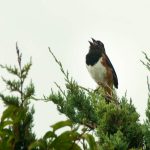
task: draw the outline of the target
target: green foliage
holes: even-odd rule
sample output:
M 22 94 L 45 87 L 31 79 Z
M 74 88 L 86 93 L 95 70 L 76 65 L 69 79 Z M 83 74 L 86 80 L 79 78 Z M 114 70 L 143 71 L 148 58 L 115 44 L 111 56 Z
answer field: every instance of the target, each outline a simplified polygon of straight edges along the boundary
M 34 110 L 33 106 L 30 110 L 29 106 L 30 102 L 30 98 L 34 95 L 34 86 L 31 81 L 31 83 L 25 87 L 24 86 L 24 82 L 27 77 L 29 71 L 32 64 L 31 61 L 23 66 L 22 65 L 21 59 L 22 55 L 19 50 L 17 44 L 16 47 L 18 59 L 18 67 L 14 66 L 15 67 L 5 65 L 1 65 L 1 68 L 5 69 L 9 73 L 15 76 L 15 80 L 11 80 L 3 78 L 2 79 L 5 83 L 8 91 L 11 95 L 6 95 L 2 93 L 0 93 L 0 99 L 4 102 L 5 106 L 6 106 L 1 118 L 0 125 L 0 149 L 2 150 L 6 149 L 10 150 L 27 150 L 29 145 L 35 140 L 35 136 L 33 132 L 32 131 L 32 127 Z
M 48 101 L 52 101 L 56 104 L 59 111 L 64 114 L 69 118 L 75 123 L 81 124 L 85 126 L 91 130 L 95 130 L 97 134 L 96 135 L 99 139 L 98 143 L 101 145 L 101 149 L 117 149 L 141 148 L 143 145 L 143 137 L 142 126 L 139 121 L 139 114 L 137 113 L 135 108 L 131 101 L 128 103 L 126 96 L 122 97 L 119 101 L 115 94 L 112 98 L 112 103 L 106 103 L 106 97 L 102 89 L 95 91 L 84 88 L 80 86 L 69 76 L 68 72 L 65 72 L 63 68 L 61 63 L 57 60 L 53 53 L 50 51 L 55 60 L 61 69 L 60 69 L 64 75 L 66 83 L 66 90 L 61 89 L 59 85 L 56 84 L 58 88 L 58 92 L 53 92 L 53 89 L 50 95 L 45 99 Z
M 143 125 L 139 121 L 139 115 L 136 111 L 131 99 L 127 99 L 126 95 L 119 99 L 116 94 L 115 90 L 113 90 L 113 95 L 111 98 L 111 102 L 105 101 L 109 99 L 102 88 L 95 90 L 88 89 L 81 86 L 71 78 L 68 72 L 64 70 L 62 65 L 49 48 L 49 50 L 54 59 L 59 66 L 65 80 L 65 88 L 63 89 L 56 83 L 55 83 L 58 88 L 58 91 L 51 90 L 49 95 L 39 100 L 51 101 L 56 105 L 59 112 L 67 116 L 69 120 L 58 122 L 51 126 L 49 131 L 48 131 L 38 140 L 32 130 L 33 124 L 34 107 L 31 104 L 31 100 L 38 100 L 35 95 L 35 90 L 34 85 L 31 81 L 27 83 L 28 74 L 32 65 L 32 61 L 24 65 L 22 63 L 22 55 L 19 50 L 17 44 L 16 46 L 18 62 L 18 66 L 0 65 L 1 68 L 4 69 L 9 73 L 15 77 L 12 80 L 2 77 L 3 82 L 5 83 L 9 94 L 0 93 L 0 100 L 2 100 L 5 105 L 5 109 L 1 117 L 0 124 L 0 150 L 72 150 L 128 150 L 142 149 L 149 150 L 150 148 L 150 85 L 147 77 L 148 88 L 149 92 L 148 97 L 148 103 L 146 113 L 147 118 Z M 150 69 L 150 58 L 144 53 L 147 62 L 142 62 L 149 71 Z
M 148 100 L 146 112 L 146 117 L 147 117 L 145 122 L 143 126 L 144 137 L 144 141 L 145 149 L 148 150 L 150 149 L 150 84 L 147 76 L 148 93 Z M 146 63 L 142 61 L 142 62 L 150 72 L 150 59 L 144 52 L 145 57 L 147 62 Z
M 113 149 L 118 150 L 127 150 L 128 148 L 128 144 L 125 137 L 124 137 L 122 132 L 118 130 L 115 134 L 108 136 L 108 134 L 103 134 L 102 132 L 101 137 L 104 139 L 102 139 L 103 141 L 100 145 L 100 149 L 103 150 L 115 150 Z
M 57 86 L 59 90 L 57 93 L 53 92 L 53 90 L 52 90 L 50 95 L 45 99 L 48 101 L 52 101 L 56 104 L 59 111 L 64 114 L 69 118 L 75 123 L 78 123 L 89 126 L 89 127 L 94 128 L 98 121 L 95 109 L 97 108 L 94 108 L 96 104 L 100 99 L 104 99 L 104 97 L 100 94 L 93 91 L 89 91 L 89 90 L 84 88 L 80 86 L 69 76 L 68 72 L 65 72 L 63 68 L 61 63 L 57 60 L 53 53 L 50 51 L 53 56 L 60 67 L 60 69 L 64 75 L 66 83 L 66 91 L 62 90 L 58 84 L 56 83 Z
M 51 150 L 51 149 L 58 150 L 80 150 L 83 148 L 82 145 L 87 148 L 88 147 L 90 147 L 91 150 L 98 150 L 96 145 L 97 145 L 93 136 L 85 132 L 88 132 L 88 130 L 87 128 L 83 128 L 85 129 L 81 131 L 81 133 L 78 132 L 79 126 L 74 125 L 70 120 L 66 120 L 68 121 L 61 121 L 51 126 L 52 130 L 47 132 L 44 136 L 44 137 L 35 142 L 30 145 L 29 150 L 35 149 L 46 150 L 44 149 Z M 67 129 L 67 131 L 65 131 L 58 135 L 57 134 L 56 132 L 60 131 L 58 130 L 63 128 L 65 127 L 69 127 L 71 129 Z M 82 141 L 84 143 L 80 143 L 80 146 L 78 143 Z
M 11 80 L 2 77 L 3 82 L 5 83 L 9 94 L 0 93 L 0 98 L 5 105 L 5 109 L 1 117 L 0 124 L 0 150 L 40 150 L 52 149 L 57 150 L 67 150 L 71 149 L 78 150 L 84 149 L 89 147 L 94 150 L 97 150 L 96 144 L 95 140 L 93 136 L 89 134 L 89 129 L 84 127 L 82 131 L 79 124 L 75 124 L 70 120 L 65 121 L 61 121 L 51 126 L 51 130 L 46 133 L 41 139 L 36 139 L 35 134 L 32 132 L 34 108 L 30 105 L 31 100 L 34 99 L 34 95 L 35 91 L 34 85 L 31 81 L 25 85 L 25 81 L 27 80 L 28 74 L 32 64 L 31 59 L 29 63 L 22 65 L 22 55 L 19 50 L 17 44 L 16 46 L 18 61 L 18 67 L 16 66 L 0 65 L 1 68 L 6 70 L 9 73 L 15 77 Z M 69 129 L 64 131 L 59 134 L 57 132 L 64 127 L 68 127 Z M 64 95 L 62 96 L 60 92 L 59 98 L 53 98 L 59 100 L 63 99 Z M 54 93 L 52 97 L 55 97 Z M 63 102 L 62 108 L 64 104 Z M 71 97 L 71 92 L 70 95 Z
M 68 116 L 73 122 L 82 124 L 90 128 L 90 129 L 94 129 L 97 126 L 98 137 L 100 138 L 100 145 L 108 145 L 107 140 L 111 141 L 111 146 L 112 144 L 114 148 L 117 147 L 122 147 L 120 148 L 116 148 L 119 149 L 123 149 L 124 145 L 124 149 L 129 148 L 136 147 L 134 148 L 142 147 L 143 141 L 143 135 L 140 123 L 139 122 L 139 116 L 136 111 L 134 107 L 131 102 L 128 104 L 126 99 L 124 96 L 121 101 L 119 105 L 116 105 L 116 103 L 111 103 L 107 104 L 104 99 L 101 95 L 97 93 L 91 92 L 84 94 L 84 99 L 82 98 L 83 94 L 80 98 L 79 93 L 84 90 L 78 87 L 77 92 L 76 90 L 77 99 L 75 98 L 69 97 L 68 93 L 66 93 L 66 99 L 63 99 L 64 104 L 63 105 L 64 107 L 60 107 L 62 106 L 57 103 L 58 108 L 61 108 L 61 112 Z M 118 131 L 120 134 L 119 130 L 123 134 L 121 135 L 122 137 L 118 140 L 125 140 L 119 145 L 115 145 L 115 142 L 111 139 L 118 137 Z M 54 100 L 56 99 L 52 99 L 50 94 L 49 99 L 53 101 Z M 56 97 L 60 97 L 56 95 L 52 98 Z M 74 93 L 73 90 L 70 93 Z M 70 110 L 72 111 L 68 111 L 68 109 Z
M 100 117 L 98 129 L 98 133 L 100 138 L 100 143 L 107 143 L 107 138 L 106 140 L 105 136 L 111 140 L 114 135 L 119 132 L 120 133 L 121 133 L 125 143 L 127 143 L 128 147 L 129 148 L 136 147 L 134 148 L 142 147 L 143 141 L 143 136 L 141 124 L 139 122 L 139 116 L 135 110 L 134 106 L 130 102 L 128 105 L 127 100 L 124 96 L 121 100 L 119 105 L 117 106 L 114 104 L 113 103 L 107 104 L 103 102 L 102 104 L 100 101 L 100 105 L 98 113 Z M 104 135 L 104 139 L 103 136 L 100 135 Z

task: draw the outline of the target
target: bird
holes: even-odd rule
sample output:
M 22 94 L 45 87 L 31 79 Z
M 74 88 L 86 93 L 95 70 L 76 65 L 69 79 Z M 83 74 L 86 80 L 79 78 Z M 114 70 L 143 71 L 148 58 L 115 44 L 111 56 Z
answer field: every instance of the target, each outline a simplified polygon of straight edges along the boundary
M 98 85 L 103 87 L 106 94 L 110 96 L 112 96 L 113 85 L 116 88 L 118 88 L 118 78 L 114 68 L 109 58 L 106 53 L 104 45 L 101 41 L 97 40 L 96 41 L 93 37 L 92 39 L 91 37 L 92 41 L 89 41 L 90 47 L 89 45 L 89 50 L 86 56 L 86 65 L 87 69 L 91 76 L 95 81 Z

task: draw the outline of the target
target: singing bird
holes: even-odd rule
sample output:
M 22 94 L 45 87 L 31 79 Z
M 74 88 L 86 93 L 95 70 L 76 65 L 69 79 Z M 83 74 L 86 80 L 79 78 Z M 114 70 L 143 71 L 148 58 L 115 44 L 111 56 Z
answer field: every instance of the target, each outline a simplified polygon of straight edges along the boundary
M 105 91 L 108 95 L 112 96 L 112 89 L 114 84 L 115 88 L 118 88 L 118 80 L 117 75 L 111 62 L 105 51 L 105 49 L 104 45 L 101 41 L 97 40 L 96 40 L 92 38 L 92 41 L 89 41 L 90 45 L 88 54 L 86 56 L 86 65 L 87 69 L 91 76 L 95 81 L 98 85 L 103 87 Z

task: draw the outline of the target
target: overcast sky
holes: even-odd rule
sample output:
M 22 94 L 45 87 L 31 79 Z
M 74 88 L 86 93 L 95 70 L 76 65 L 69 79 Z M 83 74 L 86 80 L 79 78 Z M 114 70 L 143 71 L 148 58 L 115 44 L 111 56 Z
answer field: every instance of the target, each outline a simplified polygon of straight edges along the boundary
M 150 1 L 148 0 L 96 0 L 17 0 L 0 0 L 0 64 L 16 64 L 16 59 L 15 42 L 17 41 L 19 47 L 23 54 L 23 61 L 26 62 L 32 55 L 33 65 L 29 78 L 32 78 L 35 84 L 37 96 L 48 95 L 50 89 L 55 87 L 54 81 L 61 85 L 64 83 L 62 74 L 48 51 L 48 46 L 50 46 L 52 50 L 57 57 L 63 64 L 65 69 L 69 70 L 70 74 L 79 84 L 88 88 L 95 88 L 96 84 L 91 78 L 85 67 L 85 56 L 88 51 L 89 45 L 88 41 L 92 37 L 103 42 L 105 46 L 107 54 L 112 62 L 118 76 L 119 84 L 119 88 L 117 92 L 120 97 L 127 91 L 127 96 L 132 98 L 134 104 L 141 117 L 141 122 L 145 117 L 145 112 L 147 101 L 147 92 L 146 77 L 149 73 L 140 62 L 140 59 L 144 59 L 142 52 L 143 50 L 149 54 L 150 50 Z M 51 103 L 37 102 L 35 104 L 35 125 L 34 130 L 40 138 L 48 129 L 50 125 L 65 118 L 56 111 L 56 106 Z M 6 89 L 0 80 L 0 92 Z M 0 75 L 9 78 L 6 73 L 0 70 Z M 1 103 L 0 106 L 1 114 L 3 106 Z

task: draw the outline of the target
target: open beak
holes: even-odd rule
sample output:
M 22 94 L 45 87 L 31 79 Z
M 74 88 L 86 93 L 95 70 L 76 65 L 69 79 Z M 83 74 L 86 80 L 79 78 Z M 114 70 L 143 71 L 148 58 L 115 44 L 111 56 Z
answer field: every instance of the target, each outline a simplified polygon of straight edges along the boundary
M 87 41 L 91 44 L 89 45 L 93 45 L 94 44 L 90 41 Z
M 93 40 L 91 41 L 87 41 L 91 44 L 89 45 L 95 45 L 96 44 L 96 40 L 94 38 L 90 38 Z
M 97 41 L 93 38 L 91 38 L 94 43 Z

